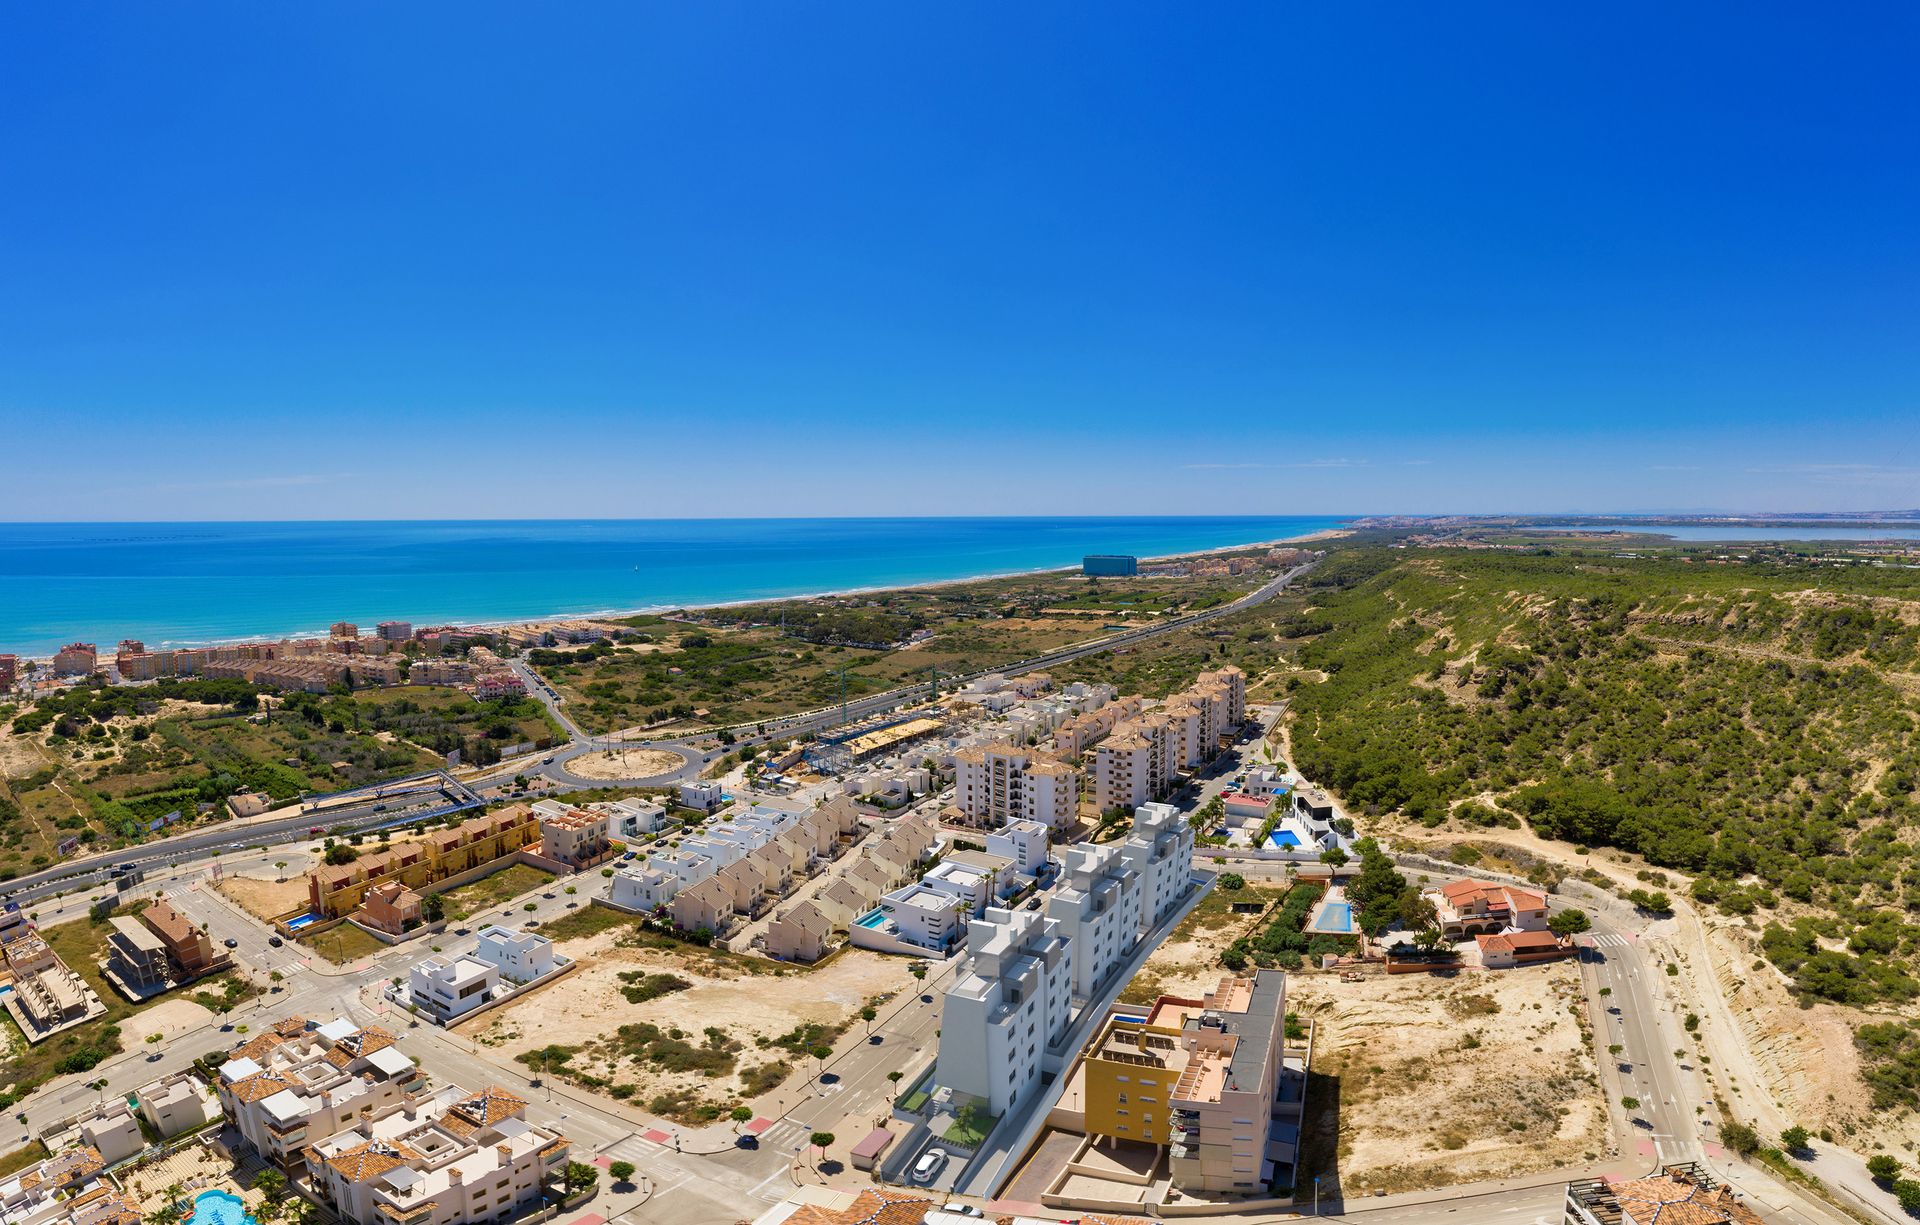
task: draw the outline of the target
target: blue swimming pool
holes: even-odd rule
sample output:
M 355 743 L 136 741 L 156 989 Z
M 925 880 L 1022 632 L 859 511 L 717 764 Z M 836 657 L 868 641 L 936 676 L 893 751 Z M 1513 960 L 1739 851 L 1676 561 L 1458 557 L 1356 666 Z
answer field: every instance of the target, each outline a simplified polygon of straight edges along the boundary
M 1270 849 L 1287 850 L 1299 849 L 1302 844 L 1297 835 L 1290 831 L 1281 830 L 1270 832 L 1268 839 L 1268 845 Z
M 318 921 L 320 916 L 316 914 L 309 913 L 287 922 L 286 926 L 291 931 L 297 931 Z
M 255 1219 L 245 1211 L 243 1201 L 237 1196 L 223 1190 L 213 1189 L 201 1192 L 195 1197 L 192 1214 L 188 1219 L 189 1225 L 256 1225 Z
M 1345 902 L 1330 902 L 1326 906 L 1316 927 L 1325 931 L 1348 933 L 1353 930 L 1351 906 Z
M 877 928 L 881 926 L 888 920 L 883 910 L 875 909 L 862 916 L 856 920 L 856 925 L 867 928 Z

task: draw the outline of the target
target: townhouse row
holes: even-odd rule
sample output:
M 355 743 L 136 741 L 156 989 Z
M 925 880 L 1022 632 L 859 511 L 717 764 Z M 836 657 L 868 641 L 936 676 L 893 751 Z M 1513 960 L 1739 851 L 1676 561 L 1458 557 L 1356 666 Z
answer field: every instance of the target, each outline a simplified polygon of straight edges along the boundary
M 678 929 L 724 935 L 739 916 L 756 917 L 790 892 L 796 879 L 812 876 L 823 864 L 839 857 L 863 833 L 862 818 L 871 815 L 850 799 L 841 796 L 811 810 L 758 804 L 728 820 L 711 822 L 699 832 L 615 870 L 608 901 L 617 908 L 640 913 L 667 913 Z

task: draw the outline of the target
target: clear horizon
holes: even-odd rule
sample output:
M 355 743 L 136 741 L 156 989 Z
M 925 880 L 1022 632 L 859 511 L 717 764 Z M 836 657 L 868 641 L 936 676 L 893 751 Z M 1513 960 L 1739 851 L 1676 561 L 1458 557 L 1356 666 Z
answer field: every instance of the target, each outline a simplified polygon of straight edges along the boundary
M 1001 5 L 936 12 L 857 2 L 816 11 L 584 4 L 551 11 L 427 2 L 412 7 L 28 9 L 13 15 L 0 97 L 8 292 L 0 298 L 0 404 L 14 459 L 0 483 L 0 521 L 41 522 L 847 516 L 1300 514 L 1333 504 L 1404 514 L 1795 513 L 1918 506 L 1920 102 L 1909 80 L 1920 11 L 1874 3 L 1842 22 L 1774 3 L 1725 14 L 1637 3 L 1589 13 L 1391 4 L 1386 12 L 1227 4 L 1186 12 L 1124 2 L 1093 21 L 1068 8 Z

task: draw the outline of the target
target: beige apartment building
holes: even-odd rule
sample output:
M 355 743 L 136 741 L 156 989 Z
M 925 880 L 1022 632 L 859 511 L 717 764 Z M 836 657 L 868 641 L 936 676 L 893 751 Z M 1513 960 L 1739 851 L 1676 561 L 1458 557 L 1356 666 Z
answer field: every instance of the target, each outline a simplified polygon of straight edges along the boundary
M 1134 809 L 1169 792 L 1177 770 L 1178 734 L 1173 719 L 1156 712 L 1124 722 L 1094 749 L 1093 793 L 1096 809 L 1103 814 L 1117 809 Z
M 1080 771 L 1048 754 L 1002 742 L 955 753 L 956 775 L 954 804 L 968 824 L 994 829 L 1015 821 L 1034 820 L 1055 830 L 1069 829 L 1077 819 L 1080 790 Z
M 472 1092 L 450 1085 L 423 1099 L 358 1122 L 358 1126 L 311 1145 L 307 1157 L 312 1186 L 319 1199 L 348 1225 L 490 1225 L 532 1213 L 545 1202 L 544 1188 L 556 1181 L 572 1150 L 564 1134 L 526 1121 L 526 1101 L 498 1086 Z
M 569 865 L 576 870 L 590 867 L 612 857 L 613 851 L 609 835 L 610 814 L 578 808 L 569 808 L 557 815 L 543 816 L 540 825 L 543 857 Z
M 1054 732 L 1054 751 L 1060 758 L 1070 761 L 1077 760 L 1087 749 L 1113 732 L 1122 722 L 1139 714 L 1144 708 L 1144 700 L 1136 695 L 1117 698 L 1096 710 L 1077 715 L 1063 722 Z

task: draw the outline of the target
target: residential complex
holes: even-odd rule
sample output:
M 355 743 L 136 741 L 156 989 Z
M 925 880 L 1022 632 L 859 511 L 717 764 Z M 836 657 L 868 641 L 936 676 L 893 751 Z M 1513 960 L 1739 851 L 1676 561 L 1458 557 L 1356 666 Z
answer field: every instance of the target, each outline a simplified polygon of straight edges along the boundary
M 1283 1092 L 1287 1053 L 1284 1034 L 1285 975 L 1266 969 L 1249 978 L 1226 978 L 1201 1000 L 1162 996 L 1145 1016 L 1111 1014 L 1090 1042 L 1075 1081 L 1085 1134 L 1110 1141 L 1130 1141 L 1164 1149 L 1171 1186 L 1184 1192 L 1247 1194 L 1263 1191 L 1277 1182 L 1290 1182 L 1298 1137 L 1302 1063 Z
M 1191 886 L 1190 874 L 1195 837 L 1193 828 L 1182 813 L 1169 803 L 1147 803 L 1136 808 L 1132 833 L 1121 848 L 1125 861 L 1137 876 L 1140 890 L 1140 916 L 1138 934 L 1146 934 L 1177 908 Z
M 1048 903 L 1048 914 L 1060 923 L 1074 950 L 1074 996 L 1089 999 L 1132 954 L 1141 934 L 1141 902 L 1140 877 L 1118 844 L 1088 844 L 1072 845 L 1065 851 L 1063 880 Z
M 473 951 L 455 956 L 439 955 L 413 965 L 402 1001 L 442 1025 L 449 1025 L 491 1003 L 499 1002 L 525 987 L 571 968 L 571 960 L 557 955 L 550 940 L 539 934 L 490 924 L 479 929 Z
M 528 1213 L 546 1201 L 545 1187 L 555 1181 L 572 1148 L 558 1131 L 526 1121 L 526 1101 L 497 1086 L 474 1092 L 448 1085 L 431 1094 L 358 1121 L 355 1126 L 310 1144 L 307 1154 L 310 1186 L 320 1201 L 350 1225 L 476 1225 L 506 1221 Z
M 319 866 L 307 875 L 310 912 L 326 918 L 342 917 L 359 906 L 369 889 L 391 879 L 416 890 L 510 857 L 535 843 L 540 837 L 539 821 L 529 807 L 517 804 L 469 818 L 455 827 L 433 831 L 418 840 L 384 850 L 361 852 L 351 863 Z
M 1422 894 L 1435 905 L 1437 922 L 1443 935 L 1450 940 L 1457 941 L 1480 935 L 1513 931 L 1542 932 L 1547 929 L 1548 911 L 1546 895 L 1538 890 L 1468 879 L 1448 884 Z
M 264 1159 L 291 1173 L 304 1169 L 309 1158 L 307 1147 L 347 1127 L 366 1110 L 376 1114 L 402 1106 L 421 1077 L 414 1063 L 396 1048 L 394 1035 L 377 1026 L 362 1028 L 342 1017 L 324 1024 L 296 1016 L 285 1019 L 233 1050 L 219 1072 L 216 1088 L 224 1115 Z
M 160 992 L 232 966 L 232 959 L 224 950 L 216 947 L 208 933 L 163 899 L 154 899 L 142 907 L 136 917 L 113 915 L 107 942 L 108 956 L 102 970 L 112 984 L 131 999 L 142 1000 Z

